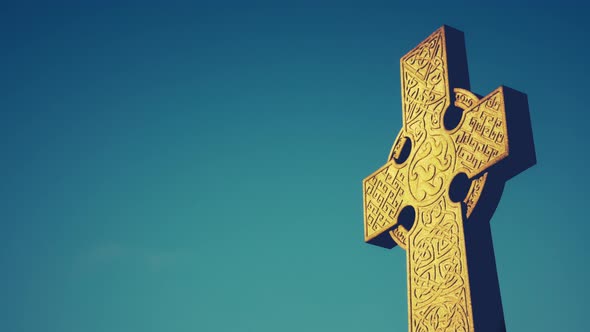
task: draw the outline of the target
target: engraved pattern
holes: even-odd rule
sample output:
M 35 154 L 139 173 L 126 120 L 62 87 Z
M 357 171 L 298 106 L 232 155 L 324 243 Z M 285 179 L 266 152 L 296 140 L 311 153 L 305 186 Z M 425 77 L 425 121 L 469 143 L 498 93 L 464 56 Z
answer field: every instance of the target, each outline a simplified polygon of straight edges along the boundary
M 365 238 L 370 237 L 386 228 L 396 216 L 400 208 L 404 191 L 403 186 L 406 179 L 404 175 L 399 173 L 392 161 L 381 168 L 364 183 L 364 188 L 366 204 L 366 217 Z
M 435 32 L 401 59 L 403 127 L 391 151 L 389 160 L 386 164 L 363 181 L 364 194 L 365 240 L 369 241 L 385 232 L 399 245 L 407 251 L 409 316 L 410 331 L 474 331 L 463 223 L 462 205 L 449 200 L 448 190 L 453 177 L 463 171 L 472 179 L 479 174 L 483 174 L 473 181 L 465 202 L 467 215 L 471 214 L 482 192 L 487 176 L 486 170 L 508 155 L 508 141 L 502 87 L 480 100 L 467 90 L 453 89 L 455 105 L 464 110 L 462 119 L 457 128 L 451 131 L 446 130 L 442 124 L 442 118 L 451 101 L 448 74 L 445 27 Z M 407 205 L 413 206 L 416 213 L 414 224 L 409 231 L 397 222 L 400 211 Z M 399 154 L 402 140 L 408 137 L 412 142 L 412 150 L 406 162 L 398 165 L 392 157 Z
M 473 180 L 469 191 L 464 201 L 466 205 L 466 216 L 469 218 L 471 215 L 480 198 L 487 179 L 487 174 L 489 173 L 485 173 L 481 176 Z
M 407 248 L 408 253 L 409 295 L 411 318 L 411 331 L 467 331 L 467 327 L 472 326 L 471 319 L 470 300 L 464 238 L 460 204 L 451 202 L 447 195 L 442 195 L 431 205 L 418 208 L 415 224 L 416 231 L 411 231 Z
M 426 137 L 422 144 L 418 148 L 412 161 L 409 167 L 409 186 L 412 197 L 416 204 L 427 205 L 435 200 L 444 193 L 446 179 L 448 171 L 453 171 L 454 161 L 454 146 L 446 136 L 438 135 L 431 135 Z
M 405 130 L 412 133 L 417 144 L 426 137 L 426 131 L 441 128 L 441 121 L 443 112 L 449 105 L 450 101 L 449 97 L 447 73 L 445 64 L 444 35 L 443 30 L 439 29 L 413 50 L 403 57 L 400 62 L 402 81 L 402 102 L 404 125 Z
M 500 87 L 478 102 L 473 108 L 466 110 L 461 123 L 457 131 L 452 134 L 453 140 L 458 146 L 457 156 L 460 162 L 461 167 L 465 169 L 465 172 L 470 178 L 486 169 L 508 155 L 508 147 L 507 130 L 505 118 L 504 101 L 502 88 Z
M 466 205 L 466 216 L 470 217 L 481 196 L 484 187 L 487 179 L 487 173 L 483 173 L 482 175 L 478 177 L 473 179 L 470 189 L 464 201 Z M 472 93 L 466 90 L 458 88 L 454 88 L 455 98 L 455 106 L 460 108 L 467 113 L 471 108 L 479 102 L 479 98 Z

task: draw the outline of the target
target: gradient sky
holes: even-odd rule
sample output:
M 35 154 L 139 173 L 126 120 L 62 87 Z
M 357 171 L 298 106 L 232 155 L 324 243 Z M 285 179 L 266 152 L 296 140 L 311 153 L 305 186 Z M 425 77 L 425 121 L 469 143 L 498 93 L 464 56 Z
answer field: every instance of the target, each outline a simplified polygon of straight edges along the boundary
M 298 2 L 298 6 L 213 4 L 173 5 L 26 5 L 16 8 L 3 4 L 0 13 L 0 142 L 2 179 L 0 197 L 0 331 L 88 332 L 167 331 L 407 331 L 405 252 L 398 248 L 390 251 L 363 243 L 361 180 L 383 164 L 401 124 L 399 58 L 444 23 L 465 32 L 472 90 L 484 95 L 503 84 L 528 93 L 538 164 L 509 182 L 491 224 L 508 331 L 585 331 L 590 273 L 587 244 L 588 169 L 588 34 L 590 27 L 586 9 L 556 1 L 553 8 L 493 2 L 483 8 L 475 2 L 402 7 L 384 2 L 342 6 Z

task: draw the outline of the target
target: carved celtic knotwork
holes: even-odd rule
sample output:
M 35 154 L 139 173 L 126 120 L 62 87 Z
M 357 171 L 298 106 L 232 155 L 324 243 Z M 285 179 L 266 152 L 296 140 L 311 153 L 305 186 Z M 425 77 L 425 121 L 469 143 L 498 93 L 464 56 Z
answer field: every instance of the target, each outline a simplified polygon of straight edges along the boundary
M 409 241 L 407 246 L 408 256 L 410 307 L 412 314 L 413 331 L 459 331 L 461 326 L 469 326 L 471 319 L 469 304 L 469 293 L 465 247 L 462 229 L 461 207 L 459 203 L 451 202 L 447 195 L 442 195 L 432 205 L 419 207 L 416 214 L 415 231 L 410 232 Z
M 413 198 L 418 205 L 426 205 L 435 200 L 444 193 L 446 181 L 446 172 L 453 171 L 454 165 L 454 148 L 453 144 L 447 137 L 439 135 L 429 136 L 416 148 L 416 153 L 409 166 L 409 188 Z

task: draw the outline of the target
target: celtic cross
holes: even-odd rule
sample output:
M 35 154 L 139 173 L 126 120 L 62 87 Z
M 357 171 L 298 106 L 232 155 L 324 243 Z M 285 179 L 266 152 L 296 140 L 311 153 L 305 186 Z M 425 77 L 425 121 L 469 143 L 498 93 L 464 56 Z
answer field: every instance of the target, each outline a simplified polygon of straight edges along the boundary
M 484 287 L 498 287 L 491 239 L 479 238 L 484 232 L 469 231 L 468 223 L 473 223 L 474 229 L 491 217 L 498 202 L 505 181 L 535 163 L 526 96 L 514 90 L 501 86 L 484 97 L 470 93 L 463 34 L 459 31 L 444 25 L 407 54 L 400 59 L 403 125 L 394 143 L 386 163 L 363 181 L 365 242 L 388 248 L 398 245 L 406 250 L 408 286 L 409 328 L 410 332 L 435 331 L 493 331 L 505 329 L 499 293 L 494 295 Z M 485 195 L 489 188 L 494 188 L 496 195 Z M 479 220 L 472 219 L 478 210 L 487 211 L 479 213 Z M 486 286 L 485 277 L 492 281 Z

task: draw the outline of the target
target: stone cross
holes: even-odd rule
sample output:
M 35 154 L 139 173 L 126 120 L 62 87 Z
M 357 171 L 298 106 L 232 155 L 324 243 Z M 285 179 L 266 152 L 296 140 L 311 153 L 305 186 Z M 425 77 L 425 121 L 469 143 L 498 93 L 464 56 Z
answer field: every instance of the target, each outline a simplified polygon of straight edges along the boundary
M 394 143 L 386 163 L 363 181 L 364 209 L 364 233 L 366 242 L 387 248 L 397 245 L 406 250 L 408 286 L 409 328 L 410 332 L 441 331 L 497 331 L 505 329 L 490 232 L 485 228 L 500 198 L 505 181 L 536 163 L 526 96 L 503 85 L 482 98 L 470 91 L 463 33 L 447 26 L 442 26 L 401 59 L 401 89 L 403 116 L 403 126 Z

